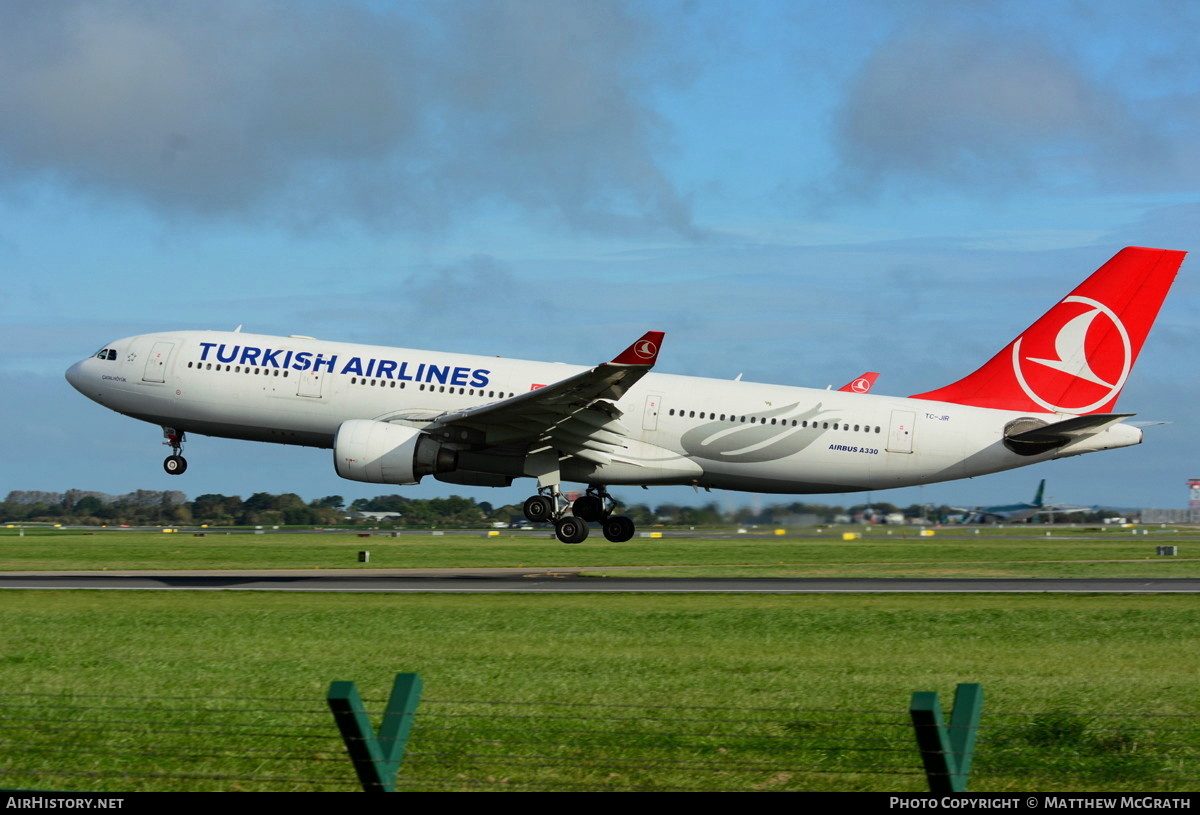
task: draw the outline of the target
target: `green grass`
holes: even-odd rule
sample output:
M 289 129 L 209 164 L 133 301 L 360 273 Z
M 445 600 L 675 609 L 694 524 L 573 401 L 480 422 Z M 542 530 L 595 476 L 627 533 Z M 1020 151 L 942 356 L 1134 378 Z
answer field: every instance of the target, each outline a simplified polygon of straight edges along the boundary
M 354 679 L 377 710 L 395 672 L 419 671 L 427 688 L 404 777 L 414 790 L 432 784 L 472 790 L 481 778 L 504 789 L 567 783 L 616 787 L 916 790 L 924 788 L 904 718 L 910 693 L 939 690 L 948 704 L 956 682 L 981 682 L 986 692 L 984 730 L 972 790 L 1188 790 L 1195 786 L 1179 769 L 1196 763 L 1200 605 L 1187 596 L 592 596 L 292 595 L 280 593 L 16 592 L 0 593 L 3 742 L 56 747 L 0 752 L 0 784 L 63 789 L 344 789 L 354 784 L 320 702 L 331 679 Z M 1116 715 L 1145 713 L 1193 718 L 1132 720 L 1137 731 L 1097 729 Z M 226 756 L 227 751 L 296 752 L 296 761 Z M 152 759 L 122 754 L 148 744 L 162 751 Z M 695 769 L 709 761 L 737 765 L 721 774 Z M 588 753 L 635 762 L 612 769 Z M 299 779 L 286 782 L 248 782 L 247 774 Z M 238 723 L 217 727 L 202 723 L 216 714 Z M 1060 773 L 1043 780 L 1029 763 Z M 281 726 L 270 737 L 243 734 Z M 1188 765 L 1175 744 L 1191 745 Z M 858 748 L 882 744 L 886 750 L 864 753 Z M 130 777 L 150 771 L 170 778 Z
M 394 538 L 382 532 L 363 539 L 357 533 L 231 532 L 210 529 L 205 534 L 104 530 L 98 531 L 48 530 L 17 537 L 16 530 L 0 529 L 0 570 L 330 569 L 335 568 L 579 568 L 605 575 L 607 567 L 647 567 L 625 575 L 722 576 L 980 577 L 1200 577 L 1200 541 L 1195 530 L 1169 534 L 1130 535 L 1128 530 L 1092 532 L 1056 527 L 1048 538 L 1044 527 L 981 531 L 943 530 L 933 537 L 917 537 L 910 531 L 871 530 L 860 540 L 843 542 L 840 531 L 809 532 L 801 536 L 730 536 L 719 539 L 665 535 L 662 539 L 636 538 L 624 544 L 609 543 L 596 533 L 581 545 L 567 546 L 549 537 L 507 533 L 487 539 L 483 533 L 405 534 Z M 1179 547 L 1178 557 L 1157 557 L 1155 546 L 1172 543 Z M 371 551 L 370 564 L 358 564 L 357 553 L 364 549 Z
M 402 779 L 407 789 L 525 788 L 923 790 L 905 710 L 912 691 L 939 690 L 948 706 L 956 682 L 982 682 L 987 699 L 972 790 L 1189 790 L 1199 744 L 1200 605 L 1189 596 L 926 595 L 922 596 L 466 596 L 12 591 L 0 594 L 0 786 L 88 790 L 353 789 L 356 784 L 322 703 L 329 680 L 354 679 L 377 711 L 396 671 L 419 671 L 427 687 Z M 984 531 L 943 530 L 930 539 L 875 529 L 858 541 L 842 542 L 840 530 L 794 536 L 667 537 L 612 544 L 595 535 L 579 547 L 527 535 L 466 533 L 360 538 L 353 531 L 312 534 L 207 531 L 206 537 L 161 532 L 0 529 L 0 570 L 95 570 L 559 567 L 620 574 L 1038 577 L 1197 576 L 1195 531 L 1145 535 L 1035 527 Z M 1155 545 L 1178 544 L 1179 558 L 1155 557 Z M 355 559 L 361 548 L 373 553 L 365 567 Z

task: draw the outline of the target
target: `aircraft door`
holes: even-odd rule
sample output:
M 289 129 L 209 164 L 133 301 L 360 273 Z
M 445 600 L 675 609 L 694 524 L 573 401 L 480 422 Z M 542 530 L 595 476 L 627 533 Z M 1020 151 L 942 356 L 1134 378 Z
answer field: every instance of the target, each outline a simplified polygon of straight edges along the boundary
M 299 373 L 297 395 L 302 397 L 321 398 L 322 394 L 323 378 L 320 372 L 310 370 Z
M 887 452 L 908 453 L 913 453 L 913 433 L 915 422 L 915 411 L 892 410 L 887 448 Z
M 147 360 L 142 379 L 147 382 L 165 382 L 165 368 L 174 344 L 173 342 L 155 342 Z
M 653 431 L 657 429 L 658 419 L 662 398 L 660 394 L 649 394 L 646 399 L 642 426 L 643 430 Z

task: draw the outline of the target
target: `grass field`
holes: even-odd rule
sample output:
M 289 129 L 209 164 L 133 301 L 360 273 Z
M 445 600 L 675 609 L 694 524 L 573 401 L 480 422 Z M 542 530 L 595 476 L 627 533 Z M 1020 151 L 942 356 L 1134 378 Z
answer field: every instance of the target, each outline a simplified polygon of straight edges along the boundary
M 321 700 L 331 679 L 354 679 L 377 711 L 396 671 L 420 672 L 427 689 L 402 777 L 404 789 L 731 789 L 924 790 L 905 712 L 912 691 L 939 690 L 948 706 L 956 682 L 982 682 L 987 700 L 972 790 L 1192 790 L 1200 751 L 1200 602 L 1189 596 L 922 595 L 894 596 L 385 595 L 0 591 L 0 787 L 103 790 L 355 789 L 354 778 Z M 760 574 L 967 574 L 1016 573 L 1124 576 L 1136 566 L 1159 576 L 1194 576 L 1189 532 L 1155 537 L 1105 533 L 1084 539 L 1056 529 L 1051 536 L 1018 533 L 906 539 L 770 538 L 709 541 L 685 537 L 565 546 L 547 539 L 482 539 L 478 534 L 361 539 L 349 534 L 208 535 L 141 533 L 0 535 L 0 569 L 351 568 L 358 549 L 371 549 L 372 566 L 644 566 L 726 574 L 749 568 Z M 1163 541 L 1179 545 L 1181 558 L 1154 558 L 1153 547 Z
M 1129 530 L 1086 532 L 1075 528 L 943 530 L 933 537 L 917 537 L 912 530 L 870 530 L 860 540 L 842 542 L 841 530 L 790 536 L 730 536 L 720 539 L 689 537 L 667 531 L 661 539 L 636 538 L 624 544 L 609 543 L 596 533 L 581 545 L 565 546 L 546 535 L 508 534 L 487 538 L 484 533 L 406 534 L 394 537 L 379 532 L 366 539 L 349 532 L 307 533 L 286 532 L 268 533 L 208 531 L 203 538 L 187 533 L 46 530 L 17 537 L 16 530 L 0 529 L 0 570 L 324 569 L 337 568 L 466 568 L 471 567 L 580 568 L 604 575 L 606 567 L 645 567 L 625 574 L 666 576 L 1029 577 L 1194 577 L 1200 574 L 1200 535 L 1196 531 L 1150 530 L 1150 534 L 1131 535 Z M 1155 546 L 1166 543 L 1178 546 L 1176 557 L 1156 557 Z M 356 554 L 363 549 L 371 551 L 370 563 L 359 564 Z
M 700 718 L 704 734 L 735 714 L 710 708 L 755 708 L 746 718 L 767 718 L 758 736 L 803 735 L 821 745 L 888 738 L 889 757 L 909 775 L 854 773 L 863 758 L 846 749 L 827 774 L 791 773 L 781 789 L 923 789 L 903 715 L 913 690 L 939 690 L 948 698 L 958 681 L 981 682 L 987 695 L 985 724 L 997 725 L 1002 746 L 1007 717 L 1057 716 L 1079 723 L 1117 714 L 1170 714 L 1173 729 L 1200 718 L 1196 679 L 1200 661 L 1200 609 L 1191 597 L 903 596 L 644 597 L 640 596 L 363 596 L 262 593 L 8 592 L 0 595 L 3 620 L 4 742 L 12 744 L 39 732 L 57 747 L 73 722 L 106 721 L 67 741 L 84 754 L 4 751 L 4 785 L 96 789 L 253 789 L 263 785 L 241 779 L 270 763 L 194 753 L 224 749 L 280 750 L 309 724 L 333 735 L 320 703 L 329 680 L 356 679 L 367 697 L 379 699 L 396 671 L 418 671 L 425 681 L 430 720 L 419 719 L 413 749 L 444 741 L 446 727 L 461 727 L 462 703 L 527 706 L 516 722 L 504 721 L 507 738 L 525 746 L 574 705 L 622 705 L 621 718 L 669 706 L 669 734 Z M 1174 752 L 1160 745 L 1196 743 L 1196 734 L 1174 734 L 1158 720 L 1136 722 L 1137 743 L 1118 742 L 1114 755 L 1138 774 L 1031 781 L 1025 771 L 980 775 L 971 789 L 1188 789 L 1194 780 L 1177 782 Z M 301 747 L 304 758 L 322 757 L 318 788 L 337 789 L 353 782 L 334 738 Z M 205 725 L 198 710 L 232 708 L 265 736 L 247 737 L 230 726 Z M 470 768 L 458 767 L 452 779 L 496 778 L 497 770 L 480 766 L 494 735 L 460 752 L 474 757 Z M 158 722 L 147 738 L 159 756 L 126 758 L 122 751 L 143 746 L 129 731 L 142 720 Z M 444 763 L 414 758 L 404 773 L 416 787 L 444 771 Z M 535 771 L 532 778 L 587 783 L 588 772 L 572 764 Z M 711 782 L 753 788 L 778 772 L 750 772 Z M 755 745 L 750 756 L 779 763 L 796 745 Z M 662 769 L 641 785 L 687 787 L 680 770 Z M 229 776 L 230 780 L 130 778 L 149 767 L 157 773 Z M 989 754 L 984 738 L 978 765 L 1000 767 L 1012 750 L 999 745 Z M 83 783 L 28 774 L 66 767 L 87 774 Z M 860 725 L 864 710 L 889 723 L 885 732 Z M 624 734 L 617 755 L 629 756 L 643 737 Z M 544 755 L 547 748 L 507 745 L 502 752 Z M 573 725 L 573 739 L 602 725 L 589 721 Z M 512 707 L 486 715 L 490 727 L 512 715 Z M 1076 733 L 1065 746 L 1076 761 L 1083 736 Z M 307 765 L 283 775 L 308 777 L 315 771 Z M 500 771 L 512 783 L 524 777 L 510 767 Z M 181 737 L 172 728 L 190 721 Z

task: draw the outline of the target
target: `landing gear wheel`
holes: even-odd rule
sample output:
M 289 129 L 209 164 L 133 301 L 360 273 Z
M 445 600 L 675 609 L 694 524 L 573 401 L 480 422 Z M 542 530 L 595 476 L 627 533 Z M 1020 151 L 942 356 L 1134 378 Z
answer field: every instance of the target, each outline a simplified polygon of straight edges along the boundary
M 523 506 L 524 517 L 531 522 L 536 523 L 544 522 L 551 519 L 555 512 L 555 507 L 553 502 L 549 497 L 541 495 L 535 495 L 526 500 Z
M 612 542 L 626 542 L 632 538 L 636 528 L 634 522 L 629 518 L 625 516 L 611 516 L 603 522 L 603 533 L 606 539 Z
M 572 544 L 580 543 L 588 537 L 589 529 L 586 522 L 573 516 L 566 516 L 555 521 L 555 530 L 557 538 L 563 543 Z
M 601 498 L 595 495 L 589 494 L 576 499 L 572 505 L 572 511 L 575 516 L 589 522 L 594 522 L 602 520 L 604 516 L 604 504 Z
M 179 455 L 171 455 L 166 458 L 163 463 L 164 470 L 171 475 L 179 475 L 185 472 L 187 467 L 187 462 L 185 458 Z

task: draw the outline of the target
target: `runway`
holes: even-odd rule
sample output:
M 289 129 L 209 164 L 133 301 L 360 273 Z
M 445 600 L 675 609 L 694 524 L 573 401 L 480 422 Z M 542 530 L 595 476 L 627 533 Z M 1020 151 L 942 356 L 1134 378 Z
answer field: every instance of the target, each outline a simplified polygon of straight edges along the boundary
M 821 578 L 677 578 L 585 577 L 577 571 L 490 569 L 466 570 L 428 570 L 253 571 L 237 572 L 197 571 L 130 573 L 64 572 L 0 572 L 0 589 L 186 591 L 263 591 L 377 593 L 447 593 L 470 594 L 511 593 L 761 594 L 924 593 L 1012 593 L 1127 594 L 1200 593 L 1200 578 L 1059 578 L 1037 579 Z

